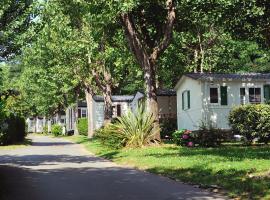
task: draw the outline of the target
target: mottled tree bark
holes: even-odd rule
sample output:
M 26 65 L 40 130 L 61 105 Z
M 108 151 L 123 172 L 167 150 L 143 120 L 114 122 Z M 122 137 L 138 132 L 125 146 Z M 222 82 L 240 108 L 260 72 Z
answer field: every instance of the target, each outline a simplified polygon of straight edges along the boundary
M 93 96 L 94 94 L 92 89 L 90 88 L 92 87 L 86 86 L 85 93 L 87 105 L 88 118 L 87 116 L 88 122 L 88 138 L 92 138 L 94 135 L 94 131 L 93 114 Z
M 156 78 L 156 67 L 157 69 L 156 63 L 161 54 L 166 50 L 169 45 L 171 41 L 173 29 L 175 18 L 175 0 L 166 0 L 167 10 L 167 19 L 164 25 L 162 34 L 162 38 L 157 38 L 157 46 L 152 46 L 152 42 L 145 42 L 140 38 L 148 38 L 137 30 L 131 12 L 121 14 L 122 25 L 125 31 L 125 34 L 131 50 L 140 66 L 141 66 L 144 72 L 144 78 L 146 90 L 146 96 L 147 98 L 146 103 L 148 111 L 152 113 L 156 120 L 155 125 L 157 127 L 159 127 L 159 116 L 157 99 Z M 158 133 L 156 137 L 157 140 L 160 140 L 160 133 Z M 142 31 L 145 27 L 141 27 Z
M 92 74 L 98 87 L 102 92 L 104 100 L 104 125 L 111 123 L 112 119 L 113 112 L 112 109 L 112 78 L 110 73 L 105 68 L 105 66 L 101 66 L 103 67 L 103 82 L 101 79 L 100 75 L 97 70 L 93 69 L 92 72 Z

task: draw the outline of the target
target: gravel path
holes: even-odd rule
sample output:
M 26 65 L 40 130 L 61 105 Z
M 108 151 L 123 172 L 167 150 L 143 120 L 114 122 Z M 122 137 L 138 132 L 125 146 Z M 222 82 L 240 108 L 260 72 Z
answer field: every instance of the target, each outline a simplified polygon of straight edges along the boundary
M 6 194 L 0 199 L 7 200 L 169 200 L 192 199 L 196 200 L 225 199 L 201 189 L 174 181 L 167 178 L 136 170 L 122 167 L 101 158 L 91 155 L 80 145 L 65 141 L 64 139 L 53 138 L 41 136 L 30 136 L 33 141 L 33 145 L 28 147 L 11 150 L 0 150 L 0 181 L 5 187 L 0 190 Z

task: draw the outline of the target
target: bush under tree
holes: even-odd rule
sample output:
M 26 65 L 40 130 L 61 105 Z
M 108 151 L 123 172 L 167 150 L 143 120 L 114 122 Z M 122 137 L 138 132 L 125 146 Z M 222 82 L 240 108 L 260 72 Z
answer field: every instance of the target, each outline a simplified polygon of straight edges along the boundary
M 78 131 L 80 135 L 84 135 L 87 136 L 88 134 L 88 122 L 87 118 L 80 118 L 78 121 L 77 125 Z
M 1 114 L 0 125 L 0 145 L 9 145 L 11 144 L 23 142 L 27 134 L 26 133 L 26 125 L 25 120 L 23 117 L 10 113 L 3 113 Z
M 53 124 L 55 125 L 52 125 L 51 131 L 54 136 L 58 136 L 62 135 L 63 130 L 62 126 L 58 124 Z
M 257 139 L 261 142 L 268 143 L 270 140 L 270 105 L 264 104 L 251 104 L 247 105 L 244 105 L 236 107 L 232 109 L 229 115 L 229 121 L 233 131 L 235 135 L 236 134 L 243 135 L 249 145 L 251 143 L 255 140 L 253 139 Z
M 96 137 L 100 139 L 104 143 L 114 147 L 141 147 L 149 145 L 157 142 L 155 139 L 156 134 L 161 130 L 154 125 L 155 117 L 148 112 L 147 113 L 145 106 L 139 106 L 135 112 L 132 112 L 130 109 L 126 114 L 121 117 L 114 123 L 106 126 L 96 132 Z

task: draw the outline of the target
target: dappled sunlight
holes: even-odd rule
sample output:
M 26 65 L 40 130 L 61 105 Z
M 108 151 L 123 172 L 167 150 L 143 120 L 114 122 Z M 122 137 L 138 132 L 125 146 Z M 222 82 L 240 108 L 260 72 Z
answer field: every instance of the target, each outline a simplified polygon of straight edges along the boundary
M 93 156 L 82 150 L 79 145 L 67 142 L 63 139 L 59 139 L 47 137 L 33 137 L 33 145 L 22 150 L 14 150 L 4 154 L 0 154 L 0 176 L 2 181 L 5 186 L 2 189 L 7 198 L 12 200 L 33 199 L 43 200 L 54 199 L 78 199 L 82 200 L 95 199 L 109 199 L 113 197 L 114 200 L 121 200 L 128 199 L 135 200 L 139 199 L 143 200 L 156 199 L 154 200 L 175 199 L 225 199 L 217 194 L 212 194 L 205 190 L 173 181 L 164 177 L 157 176 L 146 172 L 136 170 L 132 168 L 120 166 L 109 161 L 103 158 L 118 159 L 124 159 L 126 155 L 121 155 L 122 152 L 136 151 L 130 148 L 122 151 L 115 151 L 107 149 L 99 154 L 105 158 Z M 101 149 L 103 146 L 94 140 L 89 141 L 87 138 L 73 137 L 79 142 L 84 142 L 85 146 L 95 145 L 95 147 Z M 148 148 L 144 148 L 140 150 L 145 150 Z
M 112 156 L 111 159 L 117 161 L 118 163 L 125 164 L 169 177 L 173 179 L 180 180 L 188 183 L 197 184 L 203 187 L 217 189 L 223 191 L 221 188 L 230 191 L 229 195 L 236 196 L 240 196 L 244 199 L 251 197 L 254 199 L 260 199 L 269 195 L 270 177 L 265 175 L 265 171 L 269 171 L 270 161 L 270 146 L 246 146 L 246 147 L 234 145 L 217 148 L 185 148 L 167 144 L 156 147 L 150 147 L 139 149 L 127 149 L 119 151 Z M 105 154 L 106 151 L 102 151 L 100 150 L 98 154 L 99 155 Z

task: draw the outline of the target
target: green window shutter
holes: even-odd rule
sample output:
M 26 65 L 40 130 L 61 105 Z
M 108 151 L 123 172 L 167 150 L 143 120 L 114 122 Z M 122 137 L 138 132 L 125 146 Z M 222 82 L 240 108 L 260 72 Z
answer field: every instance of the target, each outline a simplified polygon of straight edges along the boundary
M 182 110 L 184 110 L 184 91 L 182 94 Z
M 227 86 L 222 86 L 220 87 L 221 101 L 221 105 L 228 105 L 227 89 Z
M 188 99 L 188 109 L 190 109 L 190 91 L 187 91 Z
M 264 94 L 265 102 L 269 102 L 270 100 L 270 85 L 264 85 Z

